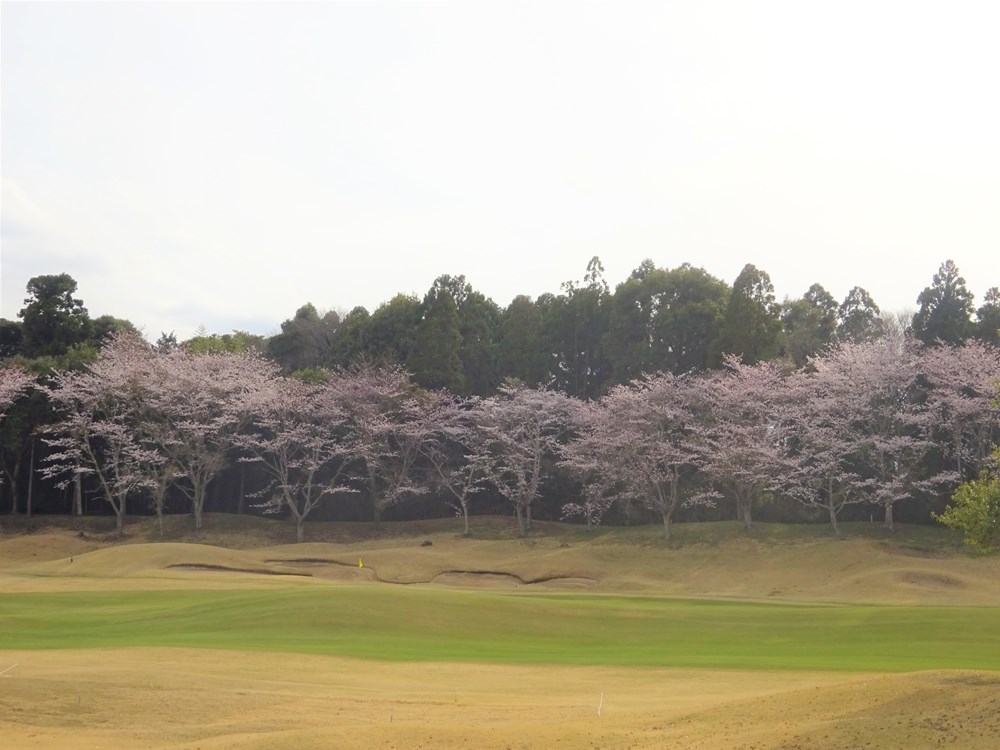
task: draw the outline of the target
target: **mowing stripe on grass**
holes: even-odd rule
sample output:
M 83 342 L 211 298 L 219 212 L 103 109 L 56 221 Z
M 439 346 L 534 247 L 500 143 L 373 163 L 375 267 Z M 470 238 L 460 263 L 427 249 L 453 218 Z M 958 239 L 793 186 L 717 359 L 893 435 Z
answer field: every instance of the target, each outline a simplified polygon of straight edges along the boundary
M 905 671 L 946 668 L 1000 670 L 1000 608 L 944 607 L 816 606 L 678 600 L 652 597 L 513 595 L 503 593 L 345 586 L 320 589 L 42 593 L 0 595 L 0 645 L 6 649 L 172 646 L 303 652 L 388 660 L 617 665 L 865 671 Z

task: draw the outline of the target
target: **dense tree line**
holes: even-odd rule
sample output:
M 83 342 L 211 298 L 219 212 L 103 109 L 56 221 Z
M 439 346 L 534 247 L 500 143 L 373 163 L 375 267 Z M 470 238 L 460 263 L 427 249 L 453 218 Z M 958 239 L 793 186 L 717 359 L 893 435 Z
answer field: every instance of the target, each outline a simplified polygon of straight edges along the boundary
M 598 257 L 590 260 L 582 280 L 565 282 L 560 294 L 544 294 L 535 299 L 519 295 L 504 308 L 471 287 L 462 276 L 439 276 L 422 299 L 400 293 L 371 312 L 360 306 L 343 315 L 306 303 L 269 338 L 238 331 L 222 334 L 201 332 L 184 344 L 193 352 L 239 352 L 253 347 L 281 366 L 283 373 L 349 367 L 359 362 L 403 366 L 423 388 L 446 388 L 460 395 L 490 395 L 508 377 L 533 385 L 546 384 L 574 397 L 595 398 L 642 375 L 657 372 L 683 373 L 721 367 L 726 354 L 737 354 L 746 364 L 783 359 L 799 366 L 837 341 L 870 341 L 900 328 L 929 345 L 939 340 L 953 345 L 972 338 L 1000 345 L 1000 289 L 990 287 L 978 309 L 954 262 L 946 261 L 916 299 L 920 309 L 904 323 L 883 312 L 865 289 L 854 286 L 840 304 L 817 282 L 799 298 L 777 302 L 769 275 L 749 263 L 731 285 L 686 263 L 672 269 L 659 268 L 647 259 L 611 292 Z M 36 372 L 70 368 L 93 359 L 104 338 L 111 332 L 135 329 L 129 321 L 106 315 L 91 320 L 70 275 L 36 276 L 27 285 L 28 296 L 17 321 L 0 320 L 0 358 Z M 175 336 L 164 333 L 156 343 L 160 349 L 178 345 Z
M 927 521 L 957 486 L 987 468 L 998 430 L 995 394 L 1000 297 L 993 287 L 978 310 L 953 262 L 946 262 L 918 298 L 920 309 L 907 324 L 883 315 L 866 290 L 855 287 L 840 305 L 817 283 L 800 299 L 777 304 L 768 274 L 749 264 L 731 286 L 688 264 L 668 271 L 646 261 L 612 292 L 595 257 L 581 283 L 567 282 L 559 295 L 516 298 L 503 310 L 459 277 L 439 276 L 422 300 L 400 294 L 370 314 L 361 307 L 342 317 L 305 305 L 272 337 L 201 334 L 183 344 L 166 334 L 150 346 L 123 319 L 89 319 L 70 276 L 32 278 L 19 322 L 0 321 L 3 362 L 0 402 L 4 490 L 10 510 L 82 511 L 89 500 L 124 521 L 126 512 L 191 512 L 199 527 L 204 509 L 243 512 L 246 503 L 296 520 L 301 538 L 306 517 L 370 519 L 436 514 L 449 504 L 467 520 L 474 505 L 483 513 L 509 508 L 526 534 L 533 514 L 551 518 L 580 515 L 589 523 L 661 519 L 668 538 L 673 518 L 737 517 L 750 526 L 757 511 L 769 518 L 839 518 L 857 518 L 877 507 L 887 526 L 897 517 Z

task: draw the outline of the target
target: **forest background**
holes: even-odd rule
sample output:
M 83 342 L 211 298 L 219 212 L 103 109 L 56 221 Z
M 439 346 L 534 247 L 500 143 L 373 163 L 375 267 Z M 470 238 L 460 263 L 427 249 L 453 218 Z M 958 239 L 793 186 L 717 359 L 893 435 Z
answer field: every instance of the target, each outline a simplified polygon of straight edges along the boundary
M 958 388 L 975 405 L 976 460 L 962 462 L 964 449 L 950 450 L 947 419 L 926 409 L 934 389 L 912 360 L 898 360 L 914 379 L 900 388 L 904 399 L 920 406 L 921 419 L 894 427 L 902 438 L 923 441 L 896 511 L 896 520 L 926 522 L 943 510 L 958 481 L 972 478 L 985 466 L 997 432 L 997 415 L 989 386 L 1000 374 L 996 349 L 1000 341 L 1000 291 L 992 286 L 978 305 L 953 261 L 946 261 L 917 297 L 915 313 L 884 313 L 863 287 L 854 287 L 840 303 L 817 282 L 800 298 L 777 301 L 768 273 L 748 264 L 731 285 L 688 263 L 667 270 L 647 259 L 612 291 L 595 256 L 580 281 L 566 281 L 559 293 L 516 297 L 504 309 L 457 276 L 440 275 L 422 298 L 400 293 L 371 312 L 360 307 L 344 313 L 304 304 L 269 338 L 238 331 L 221 334 L 204 332 L 182 343 L 166 331 L 149 347 L 152 352 L 225 357 L 259 351 L 278 375 L 315 385 L 363 368 L 403 371 L 419 391 L 451 394 L 466 404 L 506 396 L 508 405 L 515 390 L 565 394 L 577 405 L 602 404 L 611 409 L 624 393 L 648 391 L 664 378 L 711 380 L 711 373 L 728 373 L 727 384 L 766 364 L 784 382 L 790 373 L 817 375 L 817 362 L 855 346 L 878 345 L 897 351 L 939 351 L 938 372 L 972 368 Z M 477 512 L 515 512 L 553 520 L 578 512 L 589 521 L 642 522 L 664 515 L 664 501 L 680 520 L 727 518 L 756 501 L 758 519 L 795 521 L 840 518 L 874 520 L 883 505 L 871 488 L 887 476 L 852 459 L 851 486 L 838 491 L 813 488 L 807 497 L 769 481 L 736 487 L 701 452 L 673 459 L 674 480 L 646 482 L 653 494 L 672 487 L 674 498 L 630 503 L 626 478 L 604 483 L 587 480 L 594 472 L 581 453 L 587 433 L 607 435 L 616 422 L 601 424 L 599 416 L 577 414 L 543 460 L 527 505 L 504 493 L 496 467 L 471 484 Z M 105 315 L 91 320 L 72 276 L 62 274 L 31 278 L 19 320 L 0 320 L 0 364 L 33 374 L 43 386 L 12 402 L 0 428 L 0 459 L 6 481 L 0 489 L 0 505 L 15 513 L 109 512 L 92 472 L 77 469 L 75 483 L 59 477 L 60 445 L 51 428 L 67 415 L 52 391 L 67 374 L 90 372 L 110 334 L 138 333 L 128 320 Z M 433 457 L 424 450 L 406 470 L 423 472 L 425 487 L 398 476 L 391 501 L 380 507 L 372 484 L 346 478 L 335 502 L 317 503 L 313 518 L 365 521 L 373 507 L 396 519 L 443 515 L 454 505 L 454 482 L 431 482 Z M 200 511 L 297 513 L 290 503 L 275 502 L 266 462 L 248 460 L 251 445 L 229 444 L 202 496 Z M 164 491 L 156 510 L 191 510 L 191 493 L 175 480 Z M 149 485 L 136 486 L 121 502 L 121 514 L 153 511 Z M 708 445 L 717 435 L 680 434 L 678 443 Z M 763 424 L 773 430 L 778 409 L 772 404 Z M 684 472 L 700 477 L 678 495 Z M 738 400 L 725 408 L 731 416 L 740 410 Z M 451 448 L 453 453 L 470 455 L 466 445 Z M 608 442 L 598 452 L 613 455 Z

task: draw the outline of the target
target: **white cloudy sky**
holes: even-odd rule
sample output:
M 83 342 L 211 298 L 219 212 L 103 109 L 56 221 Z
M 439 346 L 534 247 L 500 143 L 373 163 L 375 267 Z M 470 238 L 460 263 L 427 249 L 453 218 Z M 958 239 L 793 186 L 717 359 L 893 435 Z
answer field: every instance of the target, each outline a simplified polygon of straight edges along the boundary
M 598 254 L 613 287 L 646 257 L 667 268 L 689 261 L 730 282 L 748 261 L 769 272 L 780 297 L 800 295 L 817 280 L 841 300 L 853 285 L 865 286 L 885 310 L 911 307 L 942 261 L 953 257 L 978 299 L 1000 279 L 1000 7 L 996 2 L 800 2 L 694 0 L 646 3 L 609 2 L 81 3 L 2 3 L 2 236 L 0 317 L 15 318 L 32 275 L 69 272 L 91 313 L 130 318 L 152 338 L 167 330 L 187 338 L 198 327 L 271 333 L 306 300 L 323 309 L 373 308 L 398 292 L 423 293 L 440 273 L 465 274 L 472 285 L 505 306 L 515 295 L 555 292 Z

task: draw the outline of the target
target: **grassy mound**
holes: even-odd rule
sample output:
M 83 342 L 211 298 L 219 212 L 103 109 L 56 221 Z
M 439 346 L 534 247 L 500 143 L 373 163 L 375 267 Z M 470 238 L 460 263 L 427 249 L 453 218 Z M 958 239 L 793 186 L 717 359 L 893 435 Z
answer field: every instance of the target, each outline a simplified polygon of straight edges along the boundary
M 0 536 L 0 573 L 10 591 L 50 590 L 62 584 L 94 589 L 170 586 L 266 586 L 265 576 L 297 576 L 318 584 L 334 582 L 442 585 L 461 588 L 516 589 L 582 589 L 598 593 L 633 594 L 785 601 L 921 605 L 993 605 L 1000 601 L 1000 558 L 979 558 L 964 549 L 954 532 L 934 527 L 905 527 L 891 534 L 872 524 L 846 524 L 847 539 L 832 538 L 825 527 L 761 524 L 748 533 L 734 522 L 681 525 L 675 541 L 665 545 L 655 527 L 605 528 L 589 533 L 577 526 L 541 523 L 528 539 L 520 539 L 510 518 L 477 519 L 476 534 L 463 538 L 453 518 L 407 524 L 316 524 L 309 528 L 316 541 L 288 545 L 292 531 L 284 524 L 255 518 L 220 516 L 206 518 L 206 530 L 191 532 L 186 518 L 172 517 L 162 542 L 151 518 L 132 525 L 124 541 L 92 528 L 46 527 L 27 534 Z

